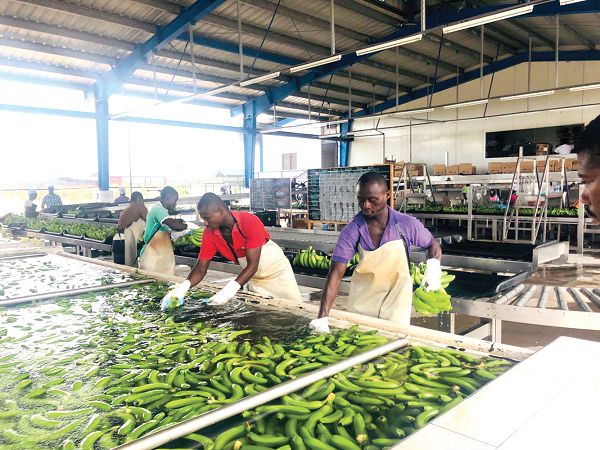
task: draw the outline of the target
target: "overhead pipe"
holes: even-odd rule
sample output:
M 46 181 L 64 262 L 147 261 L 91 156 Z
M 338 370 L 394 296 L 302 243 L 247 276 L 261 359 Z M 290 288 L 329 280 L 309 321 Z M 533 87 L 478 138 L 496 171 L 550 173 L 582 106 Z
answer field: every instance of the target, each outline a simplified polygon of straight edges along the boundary
M 350 368 L 391 352 L 408 345 L 408 341 L 404 339 L 399 339 L 356 355 L 345 360 L 278 385 L 267 390 L 201 415 L 192 419 L 147 435 L 132 442 L 116 447 L 119 450 L 150 450 L 161 446 L 167 443 L 225 420 L 291 393 Z
M 38 294 L 27 296 L 15 297 L 3 300 L 0 300 L 0 307 L 13 306 L 40 301 L 47 300 L 59 297 L 70 297 L 82 294 L 105 291 L 117 288 L 122 288 L 151 283 L 156 280 L 150 279 L 144 279 L 142 280 L 135 280 L 126 282 L 80 288 L 69 290 L 57 291 L 48 293 Z

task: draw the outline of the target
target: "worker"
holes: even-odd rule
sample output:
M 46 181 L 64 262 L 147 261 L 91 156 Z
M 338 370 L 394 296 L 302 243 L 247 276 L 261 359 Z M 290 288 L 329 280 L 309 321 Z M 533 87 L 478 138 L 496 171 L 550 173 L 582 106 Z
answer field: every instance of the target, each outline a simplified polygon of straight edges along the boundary
M 28 191 L 28 200 L 24 204 L 24 214 L 26 218 L 33 218 L 37 217 L 37 205 L 32 202 L 37 198 L 37 191 L 33 189 Z
M 470 184 L 465 184 L 462 189 L 462 193 L 464 204 L 467 204 L 468 194 L 470 188 Z
M 600 114 L 586 126 L 581 134 L 576 147 L 575 146 L 579 165 L 578 174 L 584 184 L 584 188 L 580 200 L 585 206 L 586 212 L 591 219 L 594 225 L 600 225 Z
M 410 324 L 412 300 L 412 281 L 409 271 L 409 251 L 412 246 L 426 248 L 428 257 L 425 278 L 428 288 L 435 290 L 441 288 L 441 246 L 418 219 L 396 211 L 387 205 L 390 197 L 388 180 L 382 175 L 371 171 L 361 175 L 357 185 L 357 198 L 360 211 L 349 224 L 344 227 L 340 234 L 332 257 L 333 265 L 328 274 L 325 289 L 323 290 L 318 318 L 311 322 L 310 326 L 318 332 L 329 332 L 328 316 L 349 261 L 358 252 L 361 259 L 352 276 L 348 301 L 348 311 L 389 320 L 402 324 Z
M 247 283 L 250 291 L 277 297 L 300 301 L 301 295 L 290 263 L 279 246 L 273 242 L 259 218 L 249 212 L 232 212 L 215 193 L 207 193 L 202 196 L 197 205 L 198 211 L 206 226 L 197 263 L 186 280 L 171 291 L 164 298 L 160 308 L 165 309 L 174 297 L 178 299 L 178 305 L 183 304 L 183 298 L 190 287 L 196 285 L 204 279 L 211 260 L 217 253 L 241 266 L 242 270 L 238 276 L 207 301 L 211 304 L 225 304 Z
M 499 198 L 497 193 L 495 189 L 491 189 L 490 192 L 489 198 L 489 202 L 496 203 L 500 202 L 499 201 Z
M 170 217 L 170 211 L 174 210 L 178 199 L 178 193 L 172 186 L 166 186 L 161 190 L 160 203 L 154 205 L 148 213 L 146 219 L 146 225 L 144 237 L 144 246 L 141 251 L 139 261 L 141 269 L 170 275 L 174 275 L 175 263 L 175 259 L 171 239 L 170 232 L 174 231 L 179 232 L 187 229 L 187 225 L 183 220 Z
M 48 194 L 43 197 L 41 205 L 41 210 L 43 211 L 60 206 L 62 206 L 62 201 L 59 195 L 54 193 L 55 190 L 53 185 L 48 185 Z
M 509 205 L 510 207 L 514 207 L 518 198 L 518 194 L 517 194 L 516 190 L 512 190 L 509 200 Z
M 129 203 L 130 201 L 129 197 L 126 196 L 126 191 L 124 187 L 120 187 L 122 188 L 119 188 L 119 193 L 120 195 L 114 199 L 113 203 L 118 205 L 120 204 Z M 132 192 L 132 196 L 133 198 L 133 194 Z
M 124 257 L 125 261 L 125 265 L 133 267 L 136 266 L 137 258 L 137 244 L 140 237 L 145 230 L 148 211 L 145 205 L 142 194 L 138 191 L 134 191 L 131 196 L 131 201 L 129 206 L 121 212 L 118 223 L 117 228 L 118 233 L 124 235 L 125 247 Z

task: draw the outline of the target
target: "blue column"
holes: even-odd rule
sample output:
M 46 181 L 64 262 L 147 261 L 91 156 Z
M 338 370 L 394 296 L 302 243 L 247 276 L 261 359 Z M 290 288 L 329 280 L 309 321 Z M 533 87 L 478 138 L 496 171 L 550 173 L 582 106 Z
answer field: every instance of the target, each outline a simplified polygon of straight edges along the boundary
M 255 149 L 256 137 L 256 118 L 253 107 L 253 101 L 248 104 L 243 105 L 243 113 L 244 117 L 243 121 L 244 133 L 243 139 L 244 145 L 244 165 L 245 187 L 248 188 L 250 180 L 254 174 Z
M 95 101 L 96 123 L 97 150 L 98 170 L 98 186 L 100 191 L 107 191 L 109 188 L 109 156 L 108 133 L 108 98 L 102 84 L 97 84 L 94 89 Z
M 259 151 L 260 168 L 259 166 L 260 173 L 264 171 L 264 138 L 262 134 L 258 134 L 257 139 L 258 139 Z
M 345 140 L 341 140 L 339 146 L 339 166 L 344 167 L 349 165 L 350 141 L 348 137 L 344 134 L 349 132 L 351 128 L 352 120 L 349 120 L 348 122 L 340 124 L 340 128 L 341 138 L 346 138 Z

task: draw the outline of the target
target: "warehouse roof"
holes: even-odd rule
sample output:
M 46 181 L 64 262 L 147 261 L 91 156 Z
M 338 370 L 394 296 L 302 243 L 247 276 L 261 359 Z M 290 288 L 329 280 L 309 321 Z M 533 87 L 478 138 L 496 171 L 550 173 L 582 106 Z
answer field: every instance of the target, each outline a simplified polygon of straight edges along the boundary
M 232 85 L 227 91 L 194 100 L 195 103 L 222 106 L 238 112 L 240 106 L 267 94 L 270 101 L 263 104 L 265 112 L 278 117 L 321 117 L 342 116 L 350 109 L 363 109 L 395 98 L 396 91 L 407 93 L 479 66 L 481 45 L 480 26 L 443 36 L 441 29 L 428 32 L 420 41 L 367 56 L 351 64 L 343 64 L 326 76 L 317 76 L 305 83 L 300 74 L 287 74 L 244 87 L 232 86 L 237 82 L 331 55 L 330 0 L 239 0 L 209 1 L 177 0 L 5 0 L 0 3 L 0 77 L 89 89 L 98 80 L 196 3 L 214 4 L 192 27 L 193 43 L 187 28 L 146 58 L 141 58 L 131 74 L 124 79 L 117 92 L 163 98 L 181 97 L 226 85 Z M 419 23 L 419 1 L 335 0 L 335 52 L 349 52 L 372 44 Z M 553 51 L 556 31 L 555 16 L 548 13 L 528 15 L 486 25 L 483 48 L 485 64 L 527 52 L 531 35 L 533 51 Z M 600 39 L 600 16 L 580 4 L 558 7 L 558 1 L 542 2 L 560 12 L 560 49 L 569 51 L 594 50 Z M 465 2 L 431 0 L 427 2 L 427 16 L 462 18 L 457 8 Z M 243 52 L 243 74 L 240 70 L 238 11 L 241 19 L 241 40 Z M 478 7 L 502 5 L 508 1 L 479 1 L 469 2 Z M 274 95 L 274 89 L 291 84 L 293 89 L 282 90 L 283 96 Z

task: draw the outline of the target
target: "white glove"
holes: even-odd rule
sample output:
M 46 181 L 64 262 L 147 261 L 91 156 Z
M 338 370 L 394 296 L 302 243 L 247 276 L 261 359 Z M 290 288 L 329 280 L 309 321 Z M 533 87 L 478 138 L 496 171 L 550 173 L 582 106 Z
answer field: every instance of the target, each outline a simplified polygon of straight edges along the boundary
M 190 288 L 191 284 L 189 280 L 185 280 L 185 281 L 177 285 L 164 296 L 161 302 L 161 310 L 182 306 L 184 302 L 184 297 Z
M 435 291 L 441 288 L 441 282 L 442 272 L 439 259 L 434 258 L 429 258 L 426 263 L 426 267 L 424 275 L 423 282 L 426 286 L 425 290 L 429 292 L 430 291 Z
M 221 305 L 227 303 L 230 299 L 234 297 L 237 292 L 242 288 L 235 280 L 231 280 L 218 292 L 214 295 L 208 299 L 207 303 L 212 304 Z
M 328 317 L 320 317 L 322 318 L 315 319 L 310 322 L 309 325 L 312 329 L 319 333 L 328 333 L 330 332 L 328 322 Z

